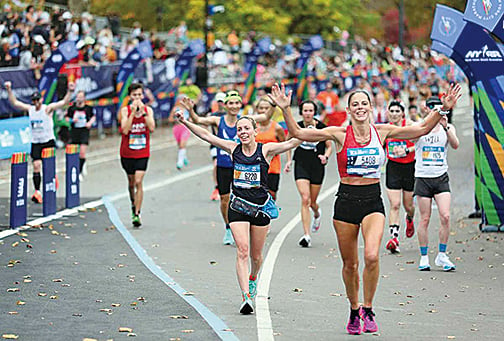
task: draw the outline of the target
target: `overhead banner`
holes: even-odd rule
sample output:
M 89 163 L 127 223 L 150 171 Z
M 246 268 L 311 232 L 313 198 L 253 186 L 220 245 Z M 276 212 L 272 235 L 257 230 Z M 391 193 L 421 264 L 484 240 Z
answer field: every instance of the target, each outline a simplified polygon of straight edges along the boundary
M 39 82 L 38 88 L 42 96 L 44 103 L 47 104 L 53 102 L 56 92 L 57 80 L 59 72 L 62 66 L 70 60 L 78 56 L 78 51 L 74 41 L 66 41 L 58 46 L 58 49 L 53 52 L 49 59 L 45 61 L 44 66 L 41 72 L 42 76 Z
M 471 22 L 464 21 L 462 13 L 442 5 L 437 5 L 432 29 L 431 38 L 443 44 L 452 49 L 452 53 L 448 56 L 457 62 L 462 69 L 469 69 L 472 75 L 475 117 L 475 165 L 477 176 L 475 183 L 477 201 L 483 211 L 482 226 L 502 226 L 504 222 L 504 85 L 502 73 L 504 66 L 503 54 L 500 48 L 488 33 L 481 27 Z M 433 45 L 433 48 L 444 47 L 439 45 Z M 439 49 L 444 53 L 451 50 Z
M 300 51 L 300 56 L 296 62 L 296 70 L 298 87 L 297 90 L 297 99 L 298 103 L 308 98 L 308 87 L 309 85 L 307 77 L 308 77 L 308 63 L 309 59 L 313 52 L 319 50 L 323 48 L 323 41 L 321 36 L 317 35 L 311 37 L 302 47 Z
M 268 52 L 271 44 L 271 40 L 268 36 L 255 43 L 254 47 L 250 53 L 246 54 L 243 75 L 245 82 L 243 94 L 243 103 L 247 104 L 255 100 L 256 92 L 256 85 L 257 63 L 259 58 Z
M 501 40 L 501 42 L 504 42 L 504 19 L 503 15 L 504 11 L 504 0 L 468 0 L 464 14 L 464 20 L 471 22 L 482 27 L 491 32 Z
M 127 56 L 122 63 L 119 71 L 117 76 L 116 85 L 117 83 L 116 90 L 119 100 L 117 107 L 117 112 L 123 106 L 127 95 L 128 89 L 132 82 L 134 77 L 134 72 L 136 68 L 140 63 L 143 59 L 152 57 L 153 53 L 152 48 L 148 40 L 144 40 L 137 45 Z

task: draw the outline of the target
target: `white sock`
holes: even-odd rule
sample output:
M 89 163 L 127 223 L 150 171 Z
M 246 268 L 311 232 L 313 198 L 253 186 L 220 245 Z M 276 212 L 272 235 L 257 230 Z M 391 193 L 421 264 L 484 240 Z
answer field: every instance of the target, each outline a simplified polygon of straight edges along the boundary
M 185 149 L 179 149 L 178 154 L 178 163 L 180 163 L 184 162 L 185 153 Z

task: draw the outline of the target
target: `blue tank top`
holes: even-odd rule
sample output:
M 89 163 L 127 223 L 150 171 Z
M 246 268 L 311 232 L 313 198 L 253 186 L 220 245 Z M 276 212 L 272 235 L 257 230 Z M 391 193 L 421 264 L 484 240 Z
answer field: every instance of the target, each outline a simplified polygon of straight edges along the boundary
M 262 144 L 258 142 L 257 148 L 254 154 L 250 156 L 246 156 L 242 150 L 242 144 L 240 144 L 233 150 L 233 166 L 234 170 L 233 174 L 232 193 L 236 196 L 257 204 L 264 204 L 268 196 L 267 185 L 269 164 L 265 159 L 262 152 Z
M 217 136 L 226 140 L 234 141 L 238 143 L 240 142 L 237 136 L 237 131 L 236 124 L 234 127 L 230 127 L 226 124 L 224 115 L 220 119 L 217 132 Z M 225 168 L 233 168 L 233 163 L 229 154 L 225 151 L 217 147 L 217 166 Z

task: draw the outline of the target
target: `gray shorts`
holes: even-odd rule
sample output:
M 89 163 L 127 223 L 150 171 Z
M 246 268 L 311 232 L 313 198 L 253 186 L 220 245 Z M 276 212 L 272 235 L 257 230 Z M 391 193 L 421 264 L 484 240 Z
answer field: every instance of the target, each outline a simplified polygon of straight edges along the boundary
M 414 196 L 418 196 L 432 198 L 437 194 L 445 192 L 450 192 L 449 178 L 448 173 L 444 173 L 444 174 L 438 177 L 432 178 L 415 178 L 414 192 Z

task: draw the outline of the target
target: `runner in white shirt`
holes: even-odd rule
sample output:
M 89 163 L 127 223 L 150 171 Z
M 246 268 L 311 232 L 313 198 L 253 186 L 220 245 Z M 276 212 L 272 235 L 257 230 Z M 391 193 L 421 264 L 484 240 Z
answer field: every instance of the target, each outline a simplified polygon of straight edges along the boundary
M 72 92 L 75 88 L 75 83 L 68 83 L 68 92 L 62 100 L 47 105 L 42 104 L 43 100 L 41 94 L 37 91 L 31 95 L 32 104 L 23 103 L 17 99 L 12 91 L 12 83 L 8 80 L 4 85 L 8 93 L 9 100 L 12 106 L 18 110 L 27 111 L 29 115 L 32 139 L 31 144 L 31 154 L 33 165 L 33 182 L 35 191 L 32 197 L 33 202 L 42 204 L 42 196 L 40 191 L 42 162 L 41 157 L 43 148 L 55 147 L 55 140 L 53 128 L 53 113 L 56 109 L 60 109 L 69 104 Z

